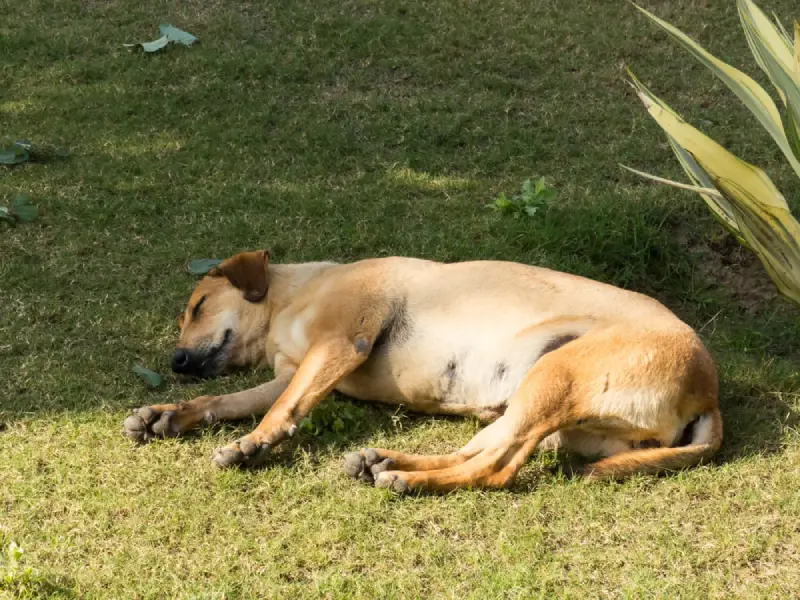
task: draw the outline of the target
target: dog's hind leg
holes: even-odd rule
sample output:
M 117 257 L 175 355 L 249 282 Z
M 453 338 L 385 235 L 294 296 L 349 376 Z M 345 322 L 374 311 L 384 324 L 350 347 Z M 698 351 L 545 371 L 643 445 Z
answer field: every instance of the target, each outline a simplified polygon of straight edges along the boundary
M 402 491 L 417 489 L 446 491 L 462 487 L 504 487 L 510 484 L 527 457 L 547 436 L 562 430 L 606 432 L 614 438 L 632 443 L 654 440 L 663 447 L 623 450 L 589 466 L 587 473 L 591 477 L 606 476 L 619 477 L 638 472 L 656 472 L 690 466 L 711 455 L 720 446 L 722 426 L 717 405 L 717 381 L 713 363 L 699 340 L 687 331 L 633 331 L 625 329 L 606 329 L 590 333 L 541 358 L 531 369 L 515 391 L 504 416 L 483 431 L 492 433 L 478 453 L 459 464 L 425 470 L 386 469 L 375 476 L 375 485 Z M 672 447 L 692 419 L 696 419 L 688 446 Z
M 289 385 L 293 371 L 282 372 L 273 380 L 251 389 L 231 394 L 218 396 L 202 396 L 187 402 L 147 406 L 135 410 L 123 423 L 122 431 L 125 436 L 136 442 L 145 442 L 157 437 L 174 437 L 191 430 L 225 420 L 243 419 L 249 416 L 265 414 Z
M 493 440 L 505 434 L 507 421 L 500 417 L 473 437 L 467 445 L 455 452 L 443 455 L 433 455 L 411 454 L 379 448 L 370 448 L 346 454 L 344 458 L 343 469 L 350 476 L 371 484 L 380 472 L 390 470 L 413 471 L 423 471 L 453 467 L 464 463 L 492 444 Z
M 543 439 L 568 424 L 571 419 L 569 409 L 572 372 L 557 361 L 546 361 L 533 367 L 515 393 L 504 416 L 480 432 L 457 454 L 457 459 L 437 467 L 412 471 L 395 469 L 384 470 L 375 474 L 375 486 L 392 488 L 399 493 L 419 488 L 431 491 L 448 491 L 462 487 L 500 488 L 509 485 L 526 459 Z
M 475 406 L 466 404 L 454 403 L 436 403 L 429 405 L 422 404 L 418 405 L 406 405 L 409 410 L 425 414 L 449 416 L 473 417 L 483 424 L 489 424 L 495 421 L 504 414 L 505 409 L 505 405 L 493 406 Z

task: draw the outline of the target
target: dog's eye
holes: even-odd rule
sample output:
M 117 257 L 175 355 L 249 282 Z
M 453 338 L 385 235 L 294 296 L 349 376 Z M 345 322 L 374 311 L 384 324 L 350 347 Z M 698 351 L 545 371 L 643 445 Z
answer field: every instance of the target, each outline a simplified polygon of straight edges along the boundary
M 202 305 L 206 299 L 206 296 L 203 296 L 195 305 L 192 310 L 192 317 L 193 319 L 197 318 L 200 309 Z

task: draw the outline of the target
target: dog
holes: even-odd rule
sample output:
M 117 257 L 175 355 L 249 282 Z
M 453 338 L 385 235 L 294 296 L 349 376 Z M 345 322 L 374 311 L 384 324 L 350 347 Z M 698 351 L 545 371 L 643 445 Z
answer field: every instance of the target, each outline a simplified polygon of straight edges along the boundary
M 695 465 L 712 456 L 722 442 L 716 367 L 695 331 L 650 297 L 570 274 L 510 262 L 482 261 L 447 264 L 405 257 L 369 259 L 347 264 L 328 262 L 274 265 L 267 250 L 240 253 L 218 264 L 198 283 L 179 319 L 180 339 L 171 366 L 176 373 L 210 378 L 234 367 L 270 366 L 275 379 L 247 391 L 137 409 L 123 423 L 123 434 L 136 441 L 180 434 L 217 421 L 265 415 L 253 432 L 213 452 L 212 461 L 221 468 L 258 466 L 267 461 L 271 447 L 294 434 L 300 421 L 333 389 L 356 399 L 403 406 L 427 414 L 472 416 L 487 424 L 468 444 L 449 455 L 416 455 L 384 449 L 367 449 L 345 455 L 343 468 L 349 476 L 402 493 L 411 490 L 447 491 L 463 487 L 501 488 L 510 485 L 524 461 L 537 448 L 566 449 L 594 459 L 582 473 L 591 478 L 669 471 Z

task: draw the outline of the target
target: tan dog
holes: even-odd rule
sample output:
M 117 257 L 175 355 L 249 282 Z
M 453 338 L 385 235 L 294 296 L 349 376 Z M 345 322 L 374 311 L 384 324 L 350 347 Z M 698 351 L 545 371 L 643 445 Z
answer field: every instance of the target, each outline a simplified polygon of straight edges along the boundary
M 413 455 L 375 448 L 345 456 L 346 473 L 401 492 L 411 489 L 448 490 L 464 486 L 507 487 L 528 455 L 537 447 L 564 448 L 601 459 L 586 468 L 588 476 L 615 476 L 675 469 L 695 464 L 713 454 L 721 443 L 722 425 L 717 403 L 718 382 L 714 364 L 695 332 L 654 299 L 576 276 L 513 263 L 495 262 L 440 263 L 406 258 L 373 259 L 349 264 L 320 263 L 271 265 L 267 251 L 241 253 L 223 262 L 199 282 L 180 321 L 182 335 L 171 366 L 177 372 L 211 377 L 233 366 L 268 365 L 275 371 L 275 380 L 240 393 L 143 408 L 124 422 L 124 433 L 134 440 L 176 435 L 206 423 L 267 413 L 256 430 L 215 452 L 211 460 L 221 467 L 262 465 L 271 447 L 295 432 L 297 425 L 321 399 L 335 389 L 355 398 L 400 405 L 429 414 L 470 415 L 491 423 L 456 453 L 437 456 Z

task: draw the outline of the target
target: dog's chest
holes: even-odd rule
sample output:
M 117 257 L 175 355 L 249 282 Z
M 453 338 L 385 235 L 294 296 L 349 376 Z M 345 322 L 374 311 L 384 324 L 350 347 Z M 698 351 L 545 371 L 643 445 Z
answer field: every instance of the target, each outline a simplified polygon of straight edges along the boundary
M 305 309 L 290 314 L 279 315 L 272 326 L 269 336 L 275 349 L 279 351 L 298 365 L 307 354 L 310 344 L 308 326 L 313 316 L 313 311 Z

